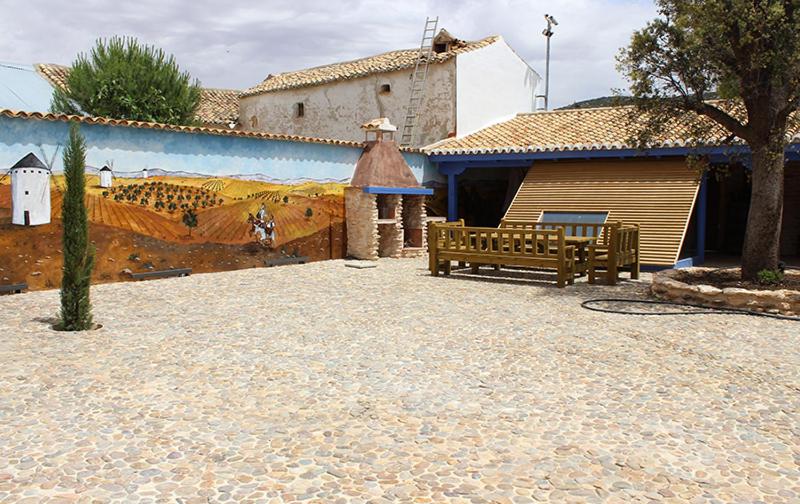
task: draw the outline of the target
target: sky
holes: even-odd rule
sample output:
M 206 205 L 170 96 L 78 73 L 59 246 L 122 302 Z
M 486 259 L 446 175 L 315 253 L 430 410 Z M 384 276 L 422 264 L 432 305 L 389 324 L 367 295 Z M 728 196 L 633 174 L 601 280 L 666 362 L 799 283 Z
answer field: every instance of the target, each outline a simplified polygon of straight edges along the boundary
M 652 1 L 618 0 L 451 0 L 429 1 L 399 0 L 295 0 L 287 3 L 270 0 L 69 0 L 0 0 L 0 62 L 70 64 L 79 52 L 89 50 L 99 36 L 128 35 L 157 46 L 174 55 L 179 65 L 201 81 L 203 86 L 242 89 L 256 85 L 269 74 L 359 58 L 391 50 L 418 47 L 426 16 L 439 17 L 439 25 L 460 39 L 471 40 L 499 34 L 544 78 L 545 60 L 544 14 L 552 14 L 559 23 L 552 38 L 550 88 L 552 108 L 580 100 L 611 94 L 612 89 L 625 89 L 625 81 L 616 70 L 615 55 L 627 44 L 633 31 L 642 27 L 657 14 Z

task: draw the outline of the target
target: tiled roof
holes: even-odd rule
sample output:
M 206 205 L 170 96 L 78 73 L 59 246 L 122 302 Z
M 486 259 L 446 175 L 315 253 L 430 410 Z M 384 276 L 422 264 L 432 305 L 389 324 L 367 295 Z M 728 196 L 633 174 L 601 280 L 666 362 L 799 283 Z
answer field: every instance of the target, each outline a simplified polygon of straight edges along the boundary
M 215 124 L 226 126 L 230 123 L 238 120 L 239 107 L 238 98 L 240 91 L 238 90 L 207 88 L 201 88 L 200 103 L 196 114 L 198 119 L 206 124 Z M 37 64 L 36 69 L 55 87 L 64 88 L 70 70 L 68 66 L 53 64 Z
M 114 126 L 121 126 L 191 133 L 200 133 L 224 136 L 234 136 L 287 141 L 327 144 L 361 148 L 364 144 L 360 142 L 310 137 L 295 135 L 248 131 L 233 130 L 225 128 L 167 125 L 166 124 L 127 120 L 47 113 L 17 111 L 6 109 L 0 109 L 0 116 L 15 118 L 55 121 L 75 121 L 87 124 L 96 124 Z M 420 152 L 413 149 L 401 149 L 410 152 Z
M 66 81 L 71 67 L 55 64 L 36 64 L 35 66 L 38 72 L 48 79 L 53 86 L 54 87 L 64 88 L 66 85 Z
M 227 125 L 232 122 L 237 123 L 239 114 L 239 90 L 208 88 L 202 88 L 201 93 L 200 102 L 196 114 L 201 121 L 207 124 L 214 124 Z
M 419 49 L 409 49 L 407 50 L 398 50 L 360 59 L 274 75 L 269 76 L 258 85 L 244 91 L 241 96 L 248 96 L 275 91 L 318 85 L 336 81 L 353 79 L 373 74 L 395 71 L 415 67 Z M 482 48 L 501 40 L 501 36 L 492 36 L 476 41 L 455 41 L 450 50 L 440 53 L 434 53 L 431 63 L 435 64 L 447 61 L 459 54 Z
M 605 150 L 635 148 L 630 142 L 637 129 L 637 121 L 631 121 L 632 106 L 561 110 L 520 114 L 510 120 L 496 124 L 460 138 L 449 138 L 424 147 L 423 151 L 431 155 L 444 154 L 521 153 L 586 150 Z M 731 142 L 730 133 L 709 119 L 688 112 L 682 118 L 674 120 L 666 129 L 667 133 L 654 139 L 650 147 L 678 147 L 694 145 L 692 133 L 699 121 L 708 121 L 711 127 L 710 132 L 704 136 L 704 144 L 715 145 Z M 792 131 L 792 141 L 800 140 L 800 131 Z

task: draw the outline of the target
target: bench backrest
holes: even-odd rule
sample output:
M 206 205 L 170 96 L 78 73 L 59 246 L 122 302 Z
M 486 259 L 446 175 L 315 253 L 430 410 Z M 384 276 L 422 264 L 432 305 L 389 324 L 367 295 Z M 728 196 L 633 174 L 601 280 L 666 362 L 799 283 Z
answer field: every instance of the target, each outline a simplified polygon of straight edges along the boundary
M 553 222 L 531 222 L 507 220 L 503 219 L 500 224 L 500 228 L 525 229 L 544 229 L 542 230 L 563 228 L 566 236 L 587 237 L 599 237 L 602 233 L 605 225 L 600 223 Z
M 619 254 L 639 251 L 640 231 L 638 224 L 628 224 L 614 227 L 612 232 L 611 247 Z
M 433 223 L 431 227 L 431 236 L 429 240 L 429 252 L 455 252 L 486 255 L 498 255 L 563 260 L 565 253 L 565 233 L 562 228 L 552 229 L 499 228 L 455 226 Z

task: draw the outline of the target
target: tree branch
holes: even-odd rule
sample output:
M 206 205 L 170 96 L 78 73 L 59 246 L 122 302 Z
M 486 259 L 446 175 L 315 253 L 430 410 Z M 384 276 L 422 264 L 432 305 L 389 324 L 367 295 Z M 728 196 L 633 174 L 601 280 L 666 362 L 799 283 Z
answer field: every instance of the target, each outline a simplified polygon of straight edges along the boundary
M 738 137 L 746 141 L 750 142 L 751 138 L 751 133 L 750 129 L 728 113 L 715 106 L 705 102 L 699 103 L 690 103 L 692 110 L 699 114 L 710 118 Z

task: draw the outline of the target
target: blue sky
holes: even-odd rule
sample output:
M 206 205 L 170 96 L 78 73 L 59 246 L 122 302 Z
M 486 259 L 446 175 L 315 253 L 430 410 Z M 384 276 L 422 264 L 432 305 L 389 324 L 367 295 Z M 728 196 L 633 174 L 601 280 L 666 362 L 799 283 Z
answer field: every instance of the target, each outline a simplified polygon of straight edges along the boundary
M 459 38 L 474 39 L 493 34 L 501 34 L 530 65 L 544 76 L 545 39 L 542 35 L 545 12 L 555 16 L 559 23 L 552 40 L 551 103 L 556 106 L 607 94 L 626 85 L 615 69 L 615 55 L 629 40 L 631 33 L 656 15 L 655 5 L 648 1 L 600 0 L 379 1 L 363 0 L 277 2 L 269 0 L 138 0 L 134 2 L 91 0 L 0 0 L 0 61 L 24 63 L 47 62 L 69 64 L 78 52 L 89 49 L 97 37 L 132 35 L 174 54 L 180 65 L 202 81 L 204 86 L 243 89 L 259 83 L 267 74 L 325 64 L 418 45 L 425 16 L 439 16 L 440 24 Z

